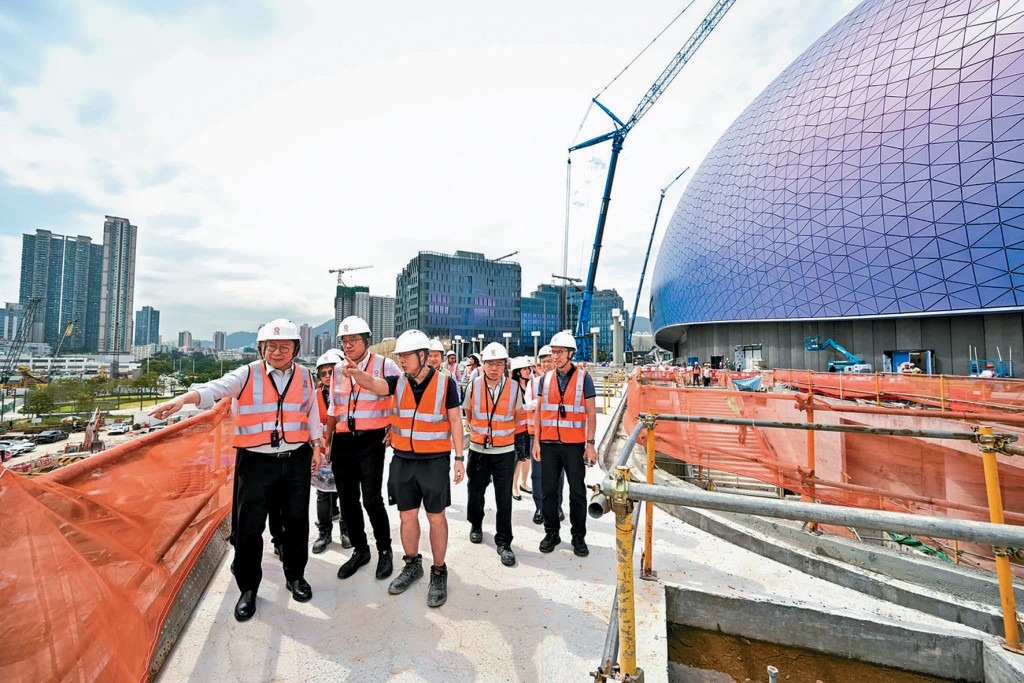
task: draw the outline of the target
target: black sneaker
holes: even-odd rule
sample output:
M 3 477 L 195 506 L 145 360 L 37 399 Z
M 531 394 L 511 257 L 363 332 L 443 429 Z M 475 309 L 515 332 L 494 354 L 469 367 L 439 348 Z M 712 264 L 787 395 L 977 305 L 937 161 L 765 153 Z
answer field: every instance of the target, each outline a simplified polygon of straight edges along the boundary
M 446 565 L 440 567 L 434 566 L 431 567 L 430 583 L 428 588 L 427 603 L 429 607 L 434 608 L 439 607 L 445 603 L 447 598 L 447 577 L 448 575 Z
M 389 586 L 388 591 L 390 595 L 397 595 L 405 592 L 414 581 L 422 578 L 424 574 L 422 566 L 422 555 L 418 553 L 415 557 L 403 556 L 405 565 L 399 575 Z
M 589 550 L 583 536 L 573 535 L 571 540 L 573 548 L 574 554 L 581 557 L 585 557 L 589 555 Z
M 315 554 L 320 554 L 326 551 L 327 547 L 332 541 L 332 535 L 330 531 L 325 532 L 320 532 L 315 542 L 313 543 L 311 551 Z
M 541 510 L 537 510 L 534 514 L 532 520 L 534 524 L 539 525 L 543 524 L 543 514 Z
M 557 545 L 558 545 L 562 542 L 558 533 L 547 533 L 539 546 L 539 550 L 544 553 L 549 553 L 553 551 Z
M 393 559 L 392 552 L 390 549 L 385 551 L 378 551 L 378 561 L 375 575 L 378 580 L 386 579 L 393 574 Z
M 496 550 L 500 556 L 501 561 L 504 566 L 510 567 L 516 565 L 516 558 L 514 553 L 508 545 L 499 545 Z
M 471 528 L 469 536 L 471 543 L 478 544 L 482 543 L 483 538 L 482 535 L 482 530 L 480 526 L 475 526 Z
M 340 566 L 337 575 L 339 579 L 346 579 L 350 577 L 361 567 L 369 563 L 371 555 L 368 549 L 366 550 L 355 550 L 348 560 Z

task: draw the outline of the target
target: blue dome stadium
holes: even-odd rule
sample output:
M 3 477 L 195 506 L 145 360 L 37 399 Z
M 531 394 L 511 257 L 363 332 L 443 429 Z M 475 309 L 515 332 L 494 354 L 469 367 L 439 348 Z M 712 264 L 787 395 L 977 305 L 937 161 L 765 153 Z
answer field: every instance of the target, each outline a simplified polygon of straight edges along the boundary
M 1024 3 L 993 0 L 867 0 L 820 39 L 759 95 L 718 141 L 692 179 L 673 216 L 660 250 L 653 278 L 652 314 L 655 330 L 681 324 L 995 311 L 1024 308 Z

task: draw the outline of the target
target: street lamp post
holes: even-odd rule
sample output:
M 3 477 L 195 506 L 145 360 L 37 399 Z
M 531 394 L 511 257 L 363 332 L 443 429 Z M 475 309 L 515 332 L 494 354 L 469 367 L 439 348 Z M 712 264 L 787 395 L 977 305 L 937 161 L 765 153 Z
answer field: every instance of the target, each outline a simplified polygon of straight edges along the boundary
M 482 353 L 484 346 L 485 334 L 481 333 L 477 335 L 477 338 L 479 342 L 479 351 L 482 355 Z
M 453 339 L 455 343 L 458 347 L 457 354 L 457 360 L 460 361 L 462 360 L 462 345 L 463 339 L 461 335 L 454 335 Z
M 536 362 L 538 351 L 538 340 L 540 336 L 541 332 L 536 330 L 531 332 L 531 336 L 533 337 L 534 355 L 533 353 L 534 358 L 534 362 Z
M 592 362 L 596 364 L 598 361 L 598 336 L 600 332 L 600 327 L 591 327 L 590 331 L 593 337 L 592 354 Z
M 504 339 L 505 349 L 506 347 L 506 353 L 510 352 L 509 351 L 510 340 L 512 336 L 512 332 L 503 332 L 502 335 Z

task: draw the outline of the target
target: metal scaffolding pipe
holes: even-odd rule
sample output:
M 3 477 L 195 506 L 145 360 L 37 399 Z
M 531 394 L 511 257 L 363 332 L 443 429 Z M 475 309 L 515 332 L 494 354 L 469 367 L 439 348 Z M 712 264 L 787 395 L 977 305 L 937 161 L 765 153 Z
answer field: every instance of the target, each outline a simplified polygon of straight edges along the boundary
M 627 439 L 618 457 L 612 464 L 608 471 L 613 473 L 618 466 L 623 466 L 627 463 L 640 434 L 644 427 L 642 419 L 637 424 Z
M 863 509 L 812 503 L 792 502 L 699 490 L 679 489 L 672 487 L 629 482 L 628 497 L 633 500 L 645 501 L 800 521 L 810 521 L 848 527 L 862 527 L 946 539 L 953 539 L 997 546 L 1024 547 L 1024 528 L 1010 525 Z M 614 481 L 607 477 L 601 484 L 605 495 L 612 496 Z
M 684 415 L 675 415 L 659 414 L 656 419 L 668 421 L 735 426 L 744 426 L 758 428 L 776 428 L 881 435 L 905 437 L 961 440 L 978 442 L 978 434 L 973 431 L 954 431 L 880 427 L 854 425 L 796 422 L 772 420 Z M 1016 441 L 1017 435 L 1008 433 L 1000 433 L 993 436 L 1008 441 Z

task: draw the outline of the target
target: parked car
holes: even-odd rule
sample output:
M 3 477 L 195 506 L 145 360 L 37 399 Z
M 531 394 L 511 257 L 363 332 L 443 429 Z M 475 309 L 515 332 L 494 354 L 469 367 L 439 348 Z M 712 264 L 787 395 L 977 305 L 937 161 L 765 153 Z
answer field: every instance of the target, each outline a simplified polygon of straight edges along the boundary
M 36 438 L 37 443 L 43 444 L 47 443 L 51 443 L 68 438 L 68 433 L 62 430 L 46 430 L 39 433 Z
M 25 454 L 35 450 L 36 446 L 35 444 L 29 441 L 22 441 L 11 444 L 7 449 L 11 452 L 12 456 L 17 456 Z
M 129 433 L 131 430 L 131 426 L 128 424 L 121 423 L 123 424 L 116 424 L 111 427 L 107 430 L 107 435 L 121 435 Z

